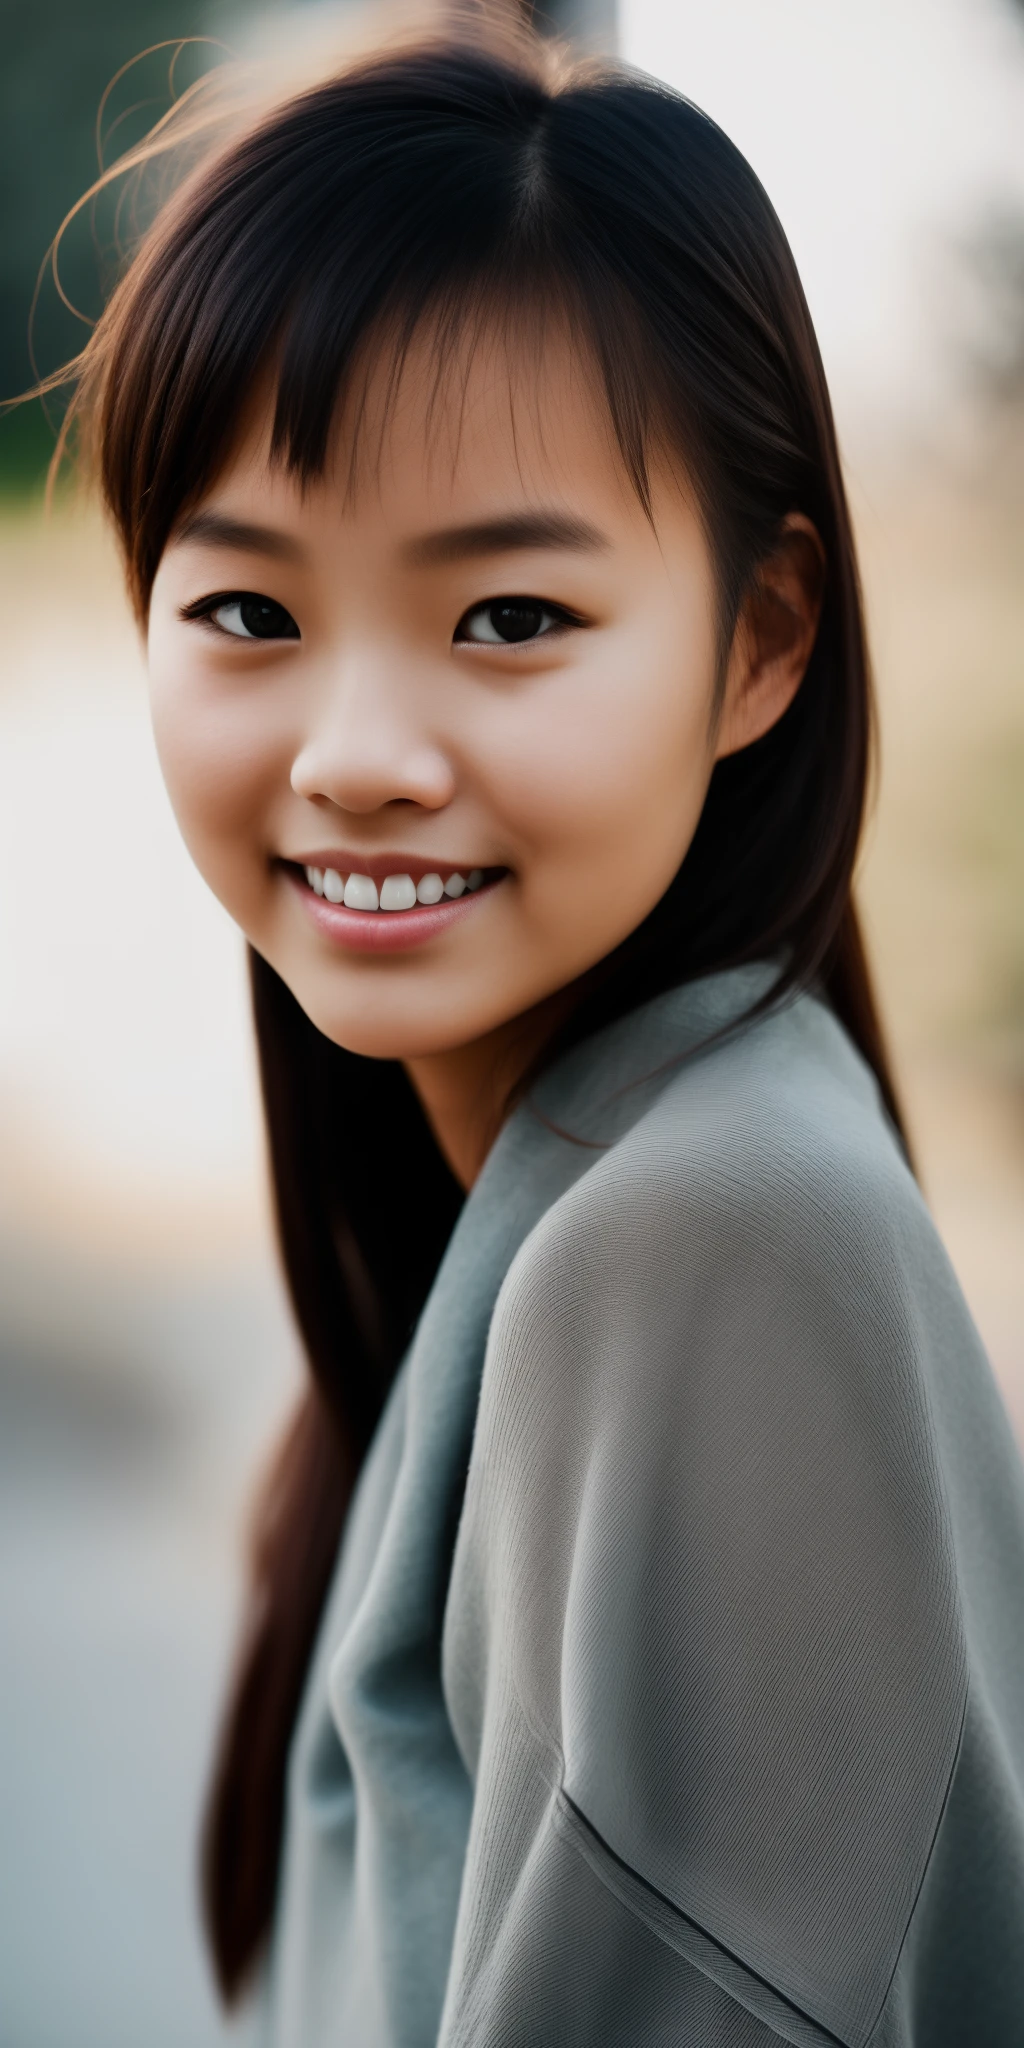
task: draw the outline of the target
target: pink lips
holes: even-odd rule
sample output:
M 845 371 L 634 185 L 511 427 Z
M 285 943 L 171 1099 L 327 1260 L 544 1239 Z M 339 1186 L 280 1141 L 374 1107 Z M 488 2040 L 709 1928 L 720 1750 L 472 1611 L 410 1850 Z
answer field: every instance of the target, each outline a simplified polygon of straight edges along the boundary
M 485 883 L 473 893 L 396 913 L 360 911 L 331 903 L 313 893 L 300 869 L 289 866 L 286 871 L 310 918 L 323 935 L 348 950 L 374 954 L 398 953 L 420 946 L 466 916 L 499 885 L 503 875 Z M 395 872 L 394 866 L 384 871 L 379 859 L 373 863 L 361 862 L 359 871 L 375 876 L 374 870 L 381 866 L 382 872 Z M 422 862 L 423 873 L 431 872 L 437 864 Z M 410 864 L 406 861 L 403 872 L 410 873 Z

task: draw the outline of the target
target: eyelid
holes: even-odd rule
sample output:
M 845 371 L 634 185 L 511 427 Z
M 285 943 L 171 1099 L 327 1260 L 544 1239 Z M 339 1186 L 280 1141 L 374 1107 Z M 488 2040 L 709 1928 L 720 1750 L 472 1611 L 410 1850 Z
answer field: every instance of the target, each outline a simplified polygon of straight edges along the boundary
M 183 622 L 203 624 L 223 638 L 253 644 L 280 644 L 284 640 L 301 640 L 301 633 L 288 608 L 276 599 L 270 599 L 263 593 L 247 588 L 233 588 L 209 594 L 178 608 L 178 616 Z M 248 600 L 278 605 L 297 627 L 294 635 L 269 636 L 265 640 L 259 635 L 236 635 L 217 623 L 212 614 L 222 607 Z
M 239 600 L 244 597 L 257 594 L 245 591 L 227 589 L 201 597 L 179 608 L 179 617 L 186 622 L 207 617 L 214 610 L 226 603 Z
M 520 653 L 537 646 L 539 642 L 555 638 L 571 629 L 586 629 L 589 621 L 562 603 L 526 592 L 503 592 L 481 600 L 465 609 L 460 616 L 454 632 L 452 644 Z M 519 603 L 533 606 L 551 616 L 553 625 L 541 633 L 520 641 L 476 641 L 460 636 L 460 629 L 465 622 L 499 604 Z

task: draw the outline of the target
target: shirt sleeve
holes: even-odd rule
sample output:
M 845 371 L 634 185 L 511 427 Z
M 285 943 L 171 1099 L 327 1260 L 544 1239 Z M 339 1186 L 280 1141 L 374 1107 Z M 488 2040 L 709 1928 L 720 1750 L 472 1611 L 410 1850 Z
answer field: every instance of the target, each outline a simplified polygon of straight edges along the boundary
M 484 2047 L 682 2042 L 749 2048 L 774 2040 L 866 2044 L 879 2022 L 947 1798 L 963 1722 L 967 1679 L 954 1558 L 929 1418 L 925 1322 L 918 1312 L 907 1207 L 918 1200 L 899 1161 L 836 1159 L 788 1130 L 731 1143 L 718 1122 L 706 1140 L 640 1131 L 554 1208 L 512 1268 L 495 1321 L 450 1601 L 445 1685 L 477 1791 L 444 2041 Z

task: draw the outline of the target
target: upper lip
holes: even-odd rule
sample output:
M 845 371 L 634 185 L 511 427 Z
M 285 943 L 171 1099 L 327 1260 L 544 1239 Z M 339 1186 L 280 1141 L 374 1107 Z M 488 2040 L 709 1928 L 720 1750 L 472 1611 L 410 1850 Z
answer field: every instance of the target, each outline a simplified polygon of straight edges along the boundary
M 456 873 L 466 876 L 476 868 L 483 868 L 488 864 L 474 857 L 469 859 L 444 859 L 440 857 L 388 851 L 371 853 L 336 848 L 315 850 L 284 857 L 293 865 L 326 871 L 330 869 L 346 877 L 355 874 L 368 875 L 378 886 L 389 876 L 408 875 L 415 884 L 426 875 L 436 873 L 444 878 Z

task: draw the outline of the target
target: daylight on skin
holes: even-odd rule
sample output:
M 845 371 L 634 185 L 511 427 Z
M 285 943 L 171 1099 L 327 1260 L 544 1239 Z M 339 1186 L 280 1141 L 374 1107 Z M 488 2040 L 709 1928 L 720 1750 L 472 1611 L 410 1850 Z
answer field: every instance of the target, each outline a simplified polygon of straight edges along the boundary
M 436 355 L 426 335 L 410 354 L 390 406 L 388 365 L 370 372 L 354 446 L 347 406 L 325 480 L 305 489 L 270 457 L 269 401 L 200 507 L 191 507 L 167 549 L 154 586 L 148 657 L 158 750 L 181 829 L 204 878 L 323 1033 L 356 1053 L 410 1061 L 425 1102 L 501 1064 L 503 1027 L 526 1058 L 551 1026 L 551 1000 L 640 924 L 674 877 L 695 830 L 715 760 L 766 731 L 791 699 L 809 655 L 816 618 L 806 522 L 797 520 L 769 575 L 776 601 L 771 632 L 737 631 L 721 692 L 714 571 L 700 519 L 677 468 L 655 464 L 650 518 L 625 471 L 601 397 L 566 345 L 546 348 L 525 383 L 500 342 L 476 344 L 467 367 L 437 386 Z M 277 638 L 252 637 L 242 595 L 276 606 Z M 522 640 L 503 643 L 489 607 L 516 598 Z M 471 1179 L 485 1133 L 457 1166 Z

